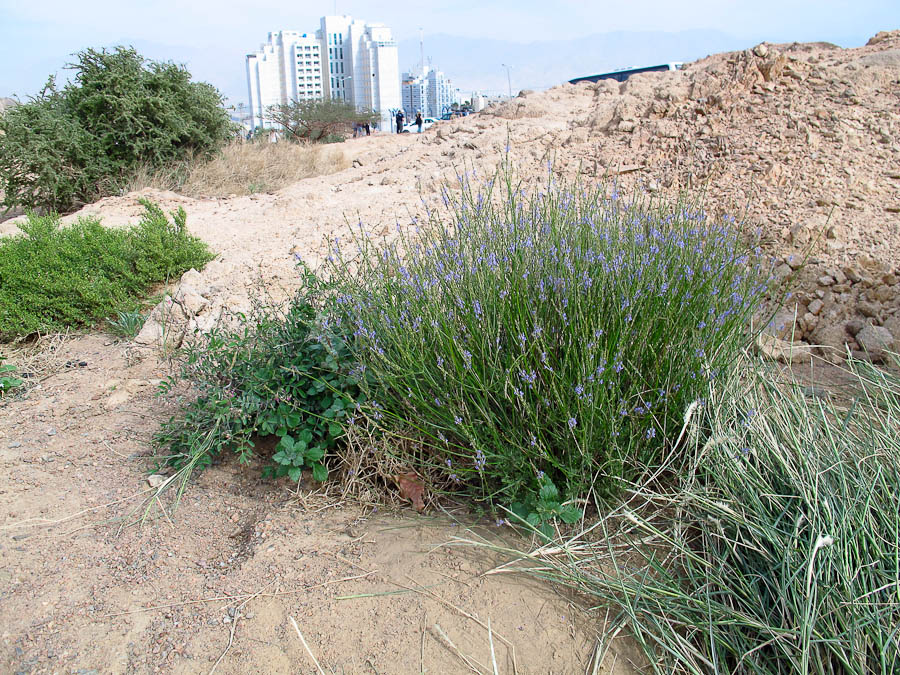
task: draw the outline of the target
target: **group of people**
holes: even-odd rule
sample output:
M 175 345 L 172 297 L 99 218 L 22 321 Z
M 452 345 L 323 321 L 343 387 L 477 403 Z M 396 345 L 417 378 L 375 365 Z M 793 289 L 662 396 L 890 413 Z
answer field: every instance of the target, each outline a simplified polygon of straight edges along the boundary
M 396 133 L 403 133 L 405 116 L 403 110 L 401 109 L 397 111 L 395 118 L 395 123 Z M 424 123 L 424 119 L 421 112 L 417 112 L 414 122 L 418 129 L 418 133 L 422 132 Z
M 368 121 L 364 123 L 354 123 L 354 137 L 371 136 L 372 126 Z

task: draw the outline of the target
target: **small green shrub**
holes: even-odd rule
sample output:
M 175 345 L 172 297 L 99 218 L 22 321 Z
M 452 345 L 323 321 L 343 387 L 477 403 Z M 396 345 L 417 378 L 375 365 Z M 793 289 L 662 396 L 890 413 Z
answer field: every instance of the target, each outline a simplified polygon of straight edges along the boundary
M 145 321 L 145 316 L 139 311 L 117 311 L 115 319 L 108 319 L 109 329 L 116 335 L 128 338 L 133 338 L 139 333 Z
M 351 418 L 360 395 L 358 382 L 359 372 L 354 372 L 342 328 L 329 320 L 325 311 L 329 295 L 313 274 L 302 267 L 304 284 L 292 304 L 283 312 L 263 309 L 245 321 L 240 329 L 218 329 L 186 350 L 180 377 L 167 380 L 163 390 L 170 390 L 182 377 L 194 385 L 198 396 L 162 426 L 154 440 L 169 464 L 184 472 L 184 481 L 193 469 L 207 467 L 222 451 L 236 452 L 241 462 L 249 462 L 259 439 L 278 438 L 276 450 L 263 472 L 269 476 L 298 480 L 304 467 L 310 468 L 315 479 L 322 482 L 328 476 L 324 462 L 342 434 L 342 423 Z
M 433 213 L 412 238 L 402 233 L 392 244 L 369 238 L 363 231 L 344 250 L 334 241 L 327 270 L 342 292 L 338 299 L 342 322 L 352 327 L 355 358 L 365 365 L 380 392 L 374 414 L 388 426 L 413 426 L 434 450 L 422 470 L 441 471 L 449 481 L 476 498 L 511 504 L 539 491 L 537 475 L 545 475 L 568 498 L 589 493 L 606 497 L 647 467 L 657 466 L 676 440 L 686 403 L 706 396 L 712 382 L 729 365 L 749 339 L 748 320 L 767 288 L 768 271 L 730 222 L 712 223 L 691 204 L 664 204 L 640 197 L 628 202 L 597 187 L 557 185 L 552 179 L 542 192 L 524 193 L 508 166 L 478 191 L 463 176 L 457 198 L 444 191 L 449 218 Z
M 22 385 L 22 380 L 16 377 L 15 376 L 16 370 L 15 366 L 8 364 L 4 364 L 1 356 L 0 359 L 0 397 L 1 397 L 11 390 Z
M 139 168 L 156 168 L 212 153 L 223 146 L 232 129 L 219 93 L 210 84 L 193 82 L 185 68 L 171 63 L 146 62 L 134 49 L 119 47 L 111 52 L 88 49 L 77 54 L 77 62 L 69 66 L 75 73 L 70 83 L 58 91 L 52 78 L 35 100 L 12 108 L 0 115 L 0 191 L 3 195 L 2 206 L 66 210 L 119 190 Z
M 20 226 L 24 234 L 0 240 L 0 339 L 7 340 L 19 337 L 92 325 L 116 312 L 133 310 L 151 285 L 178 276 L 190 268 L 200 268 L 213 258 L 205 243 L 187 232 L 185 211 L 178 209 L 170 222 L 159 206 L 142 201 L 145 211 L 140 223 L 129 229 L 104 228 L 97 219 L 81 219 L 71 226 L 61 228 L 58 216 L 28 215 L 28 221 Z

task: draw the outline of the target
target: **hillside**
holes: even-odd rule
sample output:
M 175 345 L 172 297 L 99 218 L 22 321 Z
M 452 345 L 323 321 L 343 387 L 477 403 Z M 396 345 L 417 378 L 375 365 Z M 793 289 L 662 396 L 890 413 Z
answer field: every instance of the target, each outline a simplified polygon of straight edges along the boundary
M 118 528 L 146 481 L 150 436 L 173 410 L 171 401 L 154 398 L 155 386 L 170 368 L 157 347 L 161 341 L 178 342 L 187 328 L 205 330 L 231 311 L 248 311 L 263 282 L 274 299 L 286 298 L 296 284 L 295 253 L 316 266 L 328 237 L 342 236 L 356 222 L 385 237 L 439 203 L 441 180 L 453 186 L 457 171 L 484 178 L 507 151 L 518 170 L 535 179 L 546 178 L 548 160 L 563 175 L 612 180 L 622 196 L 638 189 L 668 197 L 701 190 L 710 216 L 736 215 L 774 257 L 779 275 L 797 274 L 796 291 L 775 329 L 797 340 L 796 354 L 823 344 L 826 357 L 836 359 L 845 345 L 858 352 L 865 335 L 900 337 L 900 31 L 879 34 L 863 47 L 845 50 L 826 44 L 759 45 L 751 50 L 709 56 L 677 72 L 640 75 L 623 84 L 565 85 L 519 97 L 484 113 L 440 124 L 423 134 L 381 135 L 346 142 L 352 169 L 306 180 L 272 194 L 200 200 L 151 190 L 101 200 L 64 219 L 93 213 L 112 226 L 133 222 L 147 196 L 169 209 L 184 206 L 191 231 L 206 240 L 219 257 L 203 270 L 186 274 L 176 292 L 185 307 L 163 322 L 163 308 L 156 309 L 136 341 L 119 341 L 100 333 L 46 340 L 38 357 L 19 361 L 34 379 L 26 396 L 0 404 L 0 573 L 4 622 L 0 662 L 4 671 L 207 672 L 234 640 L 218 672 L 287 672 L 312 665 L 286 618 L 294 616 L 322 662 L 345 672 L 420 672 L 423 662 L 434 672 L 468 672 L 461 660 L 428 628 L 437 622 L 464 650 L 489 663 L 487 631 L 471 617 L 488 620 L 503 639 L 502 672 L 542 672 L 583 672 L 597 643 L 593 625 L 565 600 L 544 589 L 503 576 L 480 576 L 496 562 L 461 548 L 434 548 L 460 530 L 450 519 L 379 513 L 355 503 L 318 498 L 258 480 L 258 466 L 218 465 L 189 486 L 171 527 L 164 518 L 143 527 Z M 611 651 L 609 672 L 628 672 L 629 646 L 622 643 Z M 15 232 L 19 218 L 0 223 L 0 235 Z M 410 590 L 412 577 L 434 595 Z M 485 525 L 478 532 L 495 537 L 498 529 Z

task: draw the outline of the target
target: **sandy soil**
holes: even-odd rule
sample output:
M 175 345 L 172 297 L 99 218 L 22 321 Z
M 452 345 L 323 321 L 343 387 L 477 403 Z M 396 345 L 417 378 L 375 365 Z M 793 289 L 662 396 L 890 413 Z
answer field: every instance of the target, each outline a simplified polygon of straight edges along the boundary
M 140 347 L 96 332 L 60 342 L 23 394 L 0 404 L 0 671 L 18 673 L 317 672 L 293 625 L 292 616 L 325 672 L 359 673 L 468 672 L 490 672 L 489 619 L 500 672 L 583 673 L 596 647 L 599 622 L 547 588 L 513 576 L 481 576 L 500 561 L 472 548 L 442 546 L 467 528 L 432 510 L 421 517 L 409 509 L 381 513 L 363 505 L 305 497 L 307 490 L 259 480 L 259 467 L 224 463 L 207 471 L 189 486 L 179 508 L 142 525 L 128 524 L 152 466 L 149 437 L 173 409 L 173 401 L 154 398 L 154 384 L 170 367 L 155 345 Z M 138 197 L 150 197 L 167 209 L 185 206 L 189 228 L 209 243 L 218 256 L 192 281 L 208 303 L 197 320 L 220 308 L 248 308 L 261 280 L 276 298 L 286 297 L 296 285 L 295 252 L 316 266 L 326 237 L 346 235 L 349 222 L 386 236 L 437 201 L 439 185 L 460 170 L 485 175 L 506 151 L 526 174 L 540 174 L 551 157 L 562 173 L 616 176 L 621 188 L 673 193 L 703 183 L 714 211 L 749 203 L 748 219 L 763 228 L 768 247 L 787 262 L 827 220 L 837 227 L 820 241 L 799 288 L 805 336 L 854 316 L 860 302 L 874 309 L 864 319 L 888 326 L 899 316 L 896 251 L 900 241 L 900 144 L 900 32 L 856 51 L 821 45 L 792 45 L 710 57 L 675 75 L 637 78 L 626 85 L 570 86 L 521 97 L 493 112 L 441 124 L 423 134 L 355 139 L 344 144 L 355 165 L 341 173 L 306 180 L 273 194 L 197 200 L 151 190 L 102 200 L 65 219 L 94 214 L 112 226 L 134 222 L 140 212 Z M 614 644 L 598 672 L 628 672 L 633 654 L 627 644 Z M 858 281 L 829 277 L 831 268 L 845 269 L 864 261 Z M 468 524 L 483 537 L 512 536 L 488 523 Z M 16 232 L 17 218 L 0 223 L 0 235 Z

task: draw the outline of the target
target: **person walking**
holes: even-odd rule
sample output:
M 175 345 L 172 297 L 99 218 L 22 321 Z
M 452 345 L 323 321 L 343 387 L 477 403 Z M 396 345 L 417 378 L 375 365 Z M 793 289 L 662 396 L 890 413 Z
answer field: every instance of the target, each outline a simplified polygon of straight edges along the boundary
M 403 131 L 404 115 L 402 109 L 397 111 L 395 121 L 396 119 L 396 133 L 402 133 Z
M 416 113 L 415 123 L 418 128 L 418 133 L 422 133 L 423 126 L 424 122 L 421 112 Z

